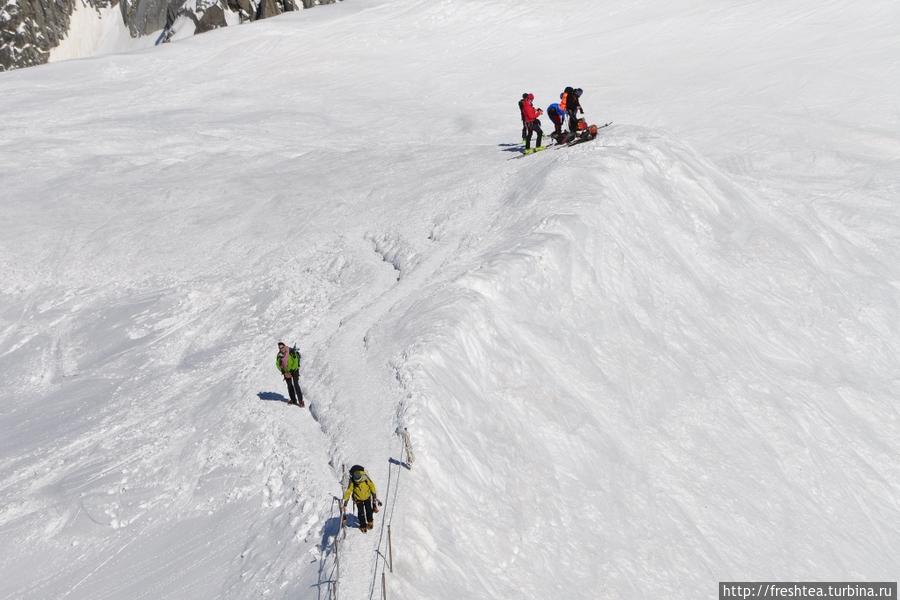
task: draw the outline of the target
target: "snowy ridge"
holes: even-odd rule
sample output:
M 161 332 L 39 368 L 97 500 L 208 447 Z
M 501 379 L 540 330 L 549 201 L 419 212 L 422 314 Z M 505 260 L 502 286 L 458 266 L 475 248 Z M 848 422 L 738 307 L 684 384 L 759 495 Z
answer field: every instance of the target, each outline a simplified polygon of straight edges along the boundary
M 327 598 L 337 565 L 333 542 L 342 465 L 365 464 L 386 503 L 372 533 L 349 530 L 340 546 L 341 598 L 378 598 L 386 527 L 392 523 L 395 564 L 387 582 L 391 598 L 696 598 L 721 580 L 894 580 L 900 527 L 897 413 L 900 300 L 896 88 L 894 3 L 675 4 L 559 1 L 559 13 L 518 2 L 377 0 L 336 5 L 186 40 L 163 48 L 3 74 L 0 106 L 6 116 L 0 163 L 7 167 L 0 195 L 0 494 L 0 599 Z M 589 119 L 617 122 L 592 143 L 510 161 L 518 127 L 513 103 L 525 89 L 550 102 L 567 82 L 583 86 Z M 277 340 L 300 345 L 306 409 L 289 406 L 274 363 Z M 412 471 L 400 468 L 402 426 L 410 430 L 418 457 Z M 573 14 L 603 35 L 572 35 Z M 573 51 L 563 66 L 554 58 L 563 46 Z
M 634 563 L 616 565 L 604 585 L 631 595 L 664 592 L 670 577 L 698 590 L 709 575 L 695 568 L 698 555 L 714 562 L 723 573 L 757 572 L 762 577 L 770 557 L 755 565 L 755 550 L 720 552 L 753 527 L 763 539 L 779 539 L 784 526 L 794 531 L 789 544 L 769 550 L 786 563 L 797 553 L 827 555 L 829 542 L 813 532 L 823 517 L 836 538 L 853 540 L 867 524 L 894 522 L 894 478 L 866 480 L 868 503 L 863 522 L 846 520 L 855 498 L 853 474 L 865 464 L 882 473 L 898 473 L 890 455 L 872 447 L 861 461 L 858 444 L 896 417 L 885 390 L 850 390 L 842 380 L 877 380 L 878 367 L 866 363 L 873 357 L 897 356 L 900 348 L 882 336 L 887 322 L 857 322 L 832 333 L 799 321 L 834 309 L 817 304 L 842 295 L 829 278 L 759 207 L 759 199 L 690 151 L 656 134 L 619 128 L 607 136 L 608 143 L 558 158 L 543 155 L 505 213 L 516 216 L 501 244 L 473 261 L 480 264 L 414 307 L 402 329 L 411 332 L 410 345 L 420 349 L 406 366 L 421 388 L 416 394 L 417 424 L 433 434 L 419 451 L 433 467 L 420 475 L 433 493 L 416 499 L 411 512 L 455 514 L 451 532 L 412 525 L 423 544 L 408 561 L 442 577 L 408 593 L 425 594 L 431 586 L 452 590 L 448 597 L 510 597 L 520 585 L 537 597 L 552 597 L 560 582 L 534 566 L 566 563 L 566 587 L 589 589 L 598 566 L 626 548 L 669 565 L 665 579 L 653 585 Z M 786 494 L 728 522 L 709 523 L 705 514 L 732 512 L 741 500 L 772 497 L 772 481 L 786 482 L 810 494 Z M 581 189 L 548 207 L 546 189 L 573 188 L 571 166 L 577 168 Z M 808 454 L 820 437 L 848 450 L 824 457 Z M 808 413 L 821 397 L 841 408 L 839 424 L 829 411 Z M 892 561 L 885 554 L 874 568 L 889 573 Z M 477 580 L 467 568 L 472 563 L 488 566 Z M 804 249 L 819 256 L 829 250 L 807 241 Z M 527 489 L 509 489 L 521 471 Z M 779 374 L 786 370 L 797 375 L 789 386 Z M 512 569 L 518 572 L 514 582 L 500 574 Z M 667 522 L 684 524 L 666 535 Z M 797 305 L 812 307 L 807 315 L 798 315 Z M 839 570 L 837 562 L 816 568 Z M 865 542 L 853 550 L 865 554 Z M 763 321 L 757 307 L 767 307 Z

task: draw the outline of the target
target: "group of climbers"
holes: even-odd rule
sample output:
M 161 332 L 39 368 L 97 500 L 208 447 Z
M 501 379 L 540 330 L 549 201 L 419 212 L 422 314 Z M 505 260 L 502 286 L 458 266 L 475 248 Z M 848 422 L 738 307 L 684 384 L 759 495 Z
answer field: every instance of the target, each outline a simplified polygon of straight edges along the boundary
M 554 132 L 549 136 L 559 143 L 564 143 L 579 134 L 579 123 L 584 121 L 577 116 L 584 113 L 580 100 L 583 90 L 568 85 L 561 94 L 559 102 L 551 104 L 547 109 L 547 113 L 554 126 Z M 520 114 L 523 123 L 522 138 L 525 144 L 525 155 L 543 149 L 542 142 L 543 133 L 541 127 L 540 118 L 544 111 L 533 106 L 534 94 L 525 92 L 519 102 Z M 537 132 L 536 146 L 532 149 L 531 142 L 533 132 Z M 563 133 L 563 127 L 568 120 L 568 131 Z
M 343 496 L 342 510 L 346 510 L 349 499 L 352 497 L 357 509 L 359 528 L 363 533 L 373 528 L 373 513 L 377 513 L 380 504 L 376 495 L 377 491 L 375 485 L 362 466 L 354 464 L 349 471 L 349 481 Z M 278 351 L 275 361 L 276 365 L 287 385 L 290 400 L 289 404 L 295 404 L 301 407 L 305 406 L 299 380 L 299 374 L 301 354 L 295 347 L 289 347 L 283 342 L 278 342 Z

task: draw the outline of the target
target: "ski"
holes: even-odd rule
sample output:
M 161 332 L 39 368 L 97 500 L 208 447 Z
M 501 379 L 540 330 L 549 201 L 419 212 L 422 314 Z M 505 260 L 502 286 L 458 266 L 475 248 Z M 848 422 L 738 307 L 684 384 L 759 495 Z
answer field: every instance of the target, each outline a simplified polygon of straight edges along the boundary
M 558 149 L 564 147 L 570 147 L 596 139 L 596 135 L 592 136 L 585 130 L 580 134 L 567 141 L 561 143 L 557 141 L 556 143 L 546 146 L 542 146 L 538 148 L 534 148 L 530 153 L 526 154 L 524 153 L 518 156 L 513 157 L 508 160 L 520 159 L 551 148 Z M 601 129 L 606 128 L 614 123 L 611 121 L 596 127 L 597 132 Z
M 542 146 L 540 147 L 534 148 L 531 152 L 527 153 L 524 152 L 518 156 L 513 157 L 508 160 L 511 160 L 524 158 L 545 150 L 551 146 Z

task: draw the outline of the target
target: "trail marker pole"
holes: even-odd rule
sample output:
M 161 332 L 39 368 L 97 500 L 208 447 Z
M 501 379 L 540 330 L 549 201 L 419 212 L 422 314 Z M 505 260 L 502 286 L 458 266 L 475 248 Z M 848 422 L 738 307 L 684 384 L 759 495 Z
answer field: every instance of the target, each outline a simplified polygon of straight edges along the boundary
M 405 427 L 401 429 L 398 427 L 397 432 L 402 438 L 407 459 L 405 462 L 407 467 L 411 469 L 411 467 L 414 461 L 414 454 L 412 448 L 411 439 L 408 431 Z
M 387 527 L 388 537 L 388 555 L 389 557 L 388 562 L 389 568 L 391 573 L 393 573 L 393 566 L 392 549 L 391 530 L 391 526 L 389 523 Z

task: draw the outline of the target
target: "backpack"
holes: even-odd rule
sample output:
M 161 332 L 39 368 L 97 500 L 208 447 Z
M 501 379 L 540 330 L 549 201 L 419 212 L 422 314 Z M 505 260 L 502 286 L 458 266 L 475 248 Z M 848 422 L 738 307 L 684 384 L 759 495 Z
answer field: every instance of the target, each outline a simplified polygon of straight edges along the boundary
M 574 90 L 571 86 L 567 86 L 563 92 L 560 96 L 561 100 L 559 104 L 563 111 L 568 111 L 568 107 L 570 98 L 569 95 L 574 94 Z
M 289 348 L 289 352 L 291 357 L 296 357 L 298 364 L 301 358 L 301 355 L 299 351 L 295 346 Z
M 353 465 L 349 471 L 350 478 L 353 483 L 360 483 L 368 480 L 367 474 L 363 466 L 357 465 Z M 355 472 L 359 474 L 355 480 L 354 478 Z

